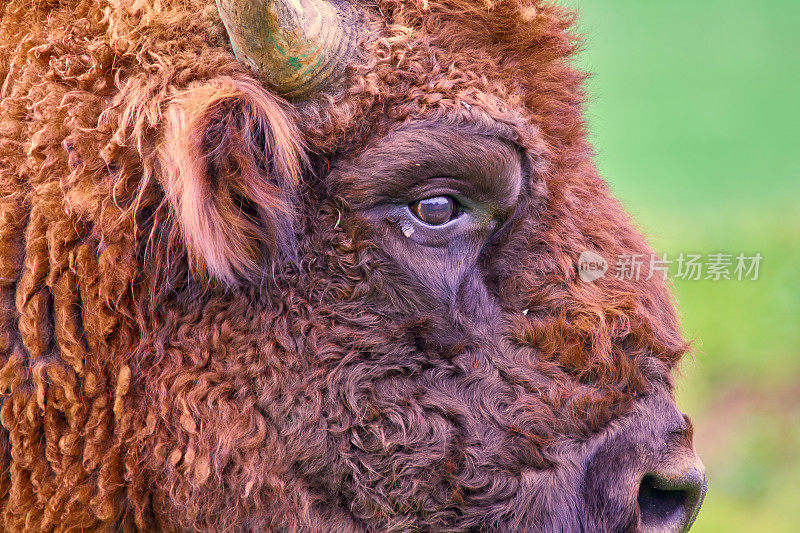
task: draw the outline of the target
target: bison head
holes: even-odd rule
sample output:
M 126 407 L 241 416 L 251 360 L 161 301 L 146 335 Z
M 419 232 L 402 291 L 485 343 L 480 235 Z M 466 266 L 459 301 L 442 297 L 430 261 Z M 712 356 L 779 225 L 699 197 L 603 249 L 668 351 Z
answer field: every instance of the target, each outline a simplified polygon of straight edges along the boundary
M 74 518 L 81 527 L 113 523 L 160 530 L 505 531 L 682 531 L 691 525 L 706 489 L 703 468 L 692 449 L 692 424 L 674 405 L 672 373 L 686 349 L 665 282 L 648 268 L 651 251 L 596 173 L 581 113 L 583 76 L 568 61 L 576 46 L 569 12 L 539 0 L 439 0 L 359 2 L 165 1 L 112 8 L 95 18 L 92 75 L 108 83 L 91 86 L 110 95 L 75 104 L 66 120 L 62 180 L 32 189 L 29 235 L 47 231 L 47 242 L 32 239 L 16 298 L 27 325 L 53 306 L 57 335 L 39 352 L 57 355 L 25 364 L 41 340 L 25 331 L 1 378 L 12 391 L 2 410 L 14 480 L 46 478 L 36 465 L 11 461 L 43 431 L 42 456 L 57 462 L 53 487 L 96 487 L 51 500 L 45 517 Z M 612 262 L 621 257 L 645 258 L 638 276 L 606 275 L 588 283 L 579 277 L 578 258 L 588 250 Z M 69 402 L 92 406 L 38 427 L 15 422 L 26 401 L 67 413 Z M 81 393 L 33 393 L 47 364 L 56 368 L 47 391 L 80 389 Z M 50 286 L 55 295 L 25 315 L 28 303 Z M 6 507 L 9 524 L 30 524 L 30 519 Z

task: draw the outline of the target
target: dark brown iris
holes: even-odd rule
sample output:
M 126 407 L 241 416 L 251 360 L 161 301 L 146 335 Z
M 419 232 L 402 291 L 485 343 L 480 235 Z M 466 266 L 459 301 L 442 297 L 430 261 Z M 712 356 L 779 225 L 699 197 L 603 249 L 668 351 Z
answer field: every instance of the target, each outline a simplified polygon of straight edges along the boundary
M 445 196 L 439 196 L 421 200 L 411 204 L 409 206 L 413 214 L 423 222 L 430 225 L 436 226 L 443 225 L 453 218 L 456 211 L 456 206 L 455 202 L 451 197 Z

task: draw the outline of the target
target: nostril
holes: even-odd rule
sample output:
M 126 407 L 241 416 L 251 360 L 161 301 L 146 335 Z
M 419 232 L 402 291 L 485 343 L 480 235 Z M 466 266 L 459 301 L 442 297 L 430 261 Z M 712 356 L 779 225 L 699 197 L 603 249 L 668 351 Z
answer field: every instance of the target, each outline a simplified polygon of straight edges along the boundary
M 677 478 L 670 478 L 651 473 L 644 476 L 640 484 L 637 499 L 640 511 L 641 527 L 646 531 L 680 532 L 687 531 L 694 521 L 705 493 L 706 485 L 705 476 L 695 468 L 691 468 L 688 472 Z
M 643 525 L 648 526 L 660 526 L 665 524 L 677 522 L 685 513 L 685 507 L 688 496 L 687 491 L 680 489 L 668 489 L 659 487 L 658 479 L 653 475 L 647 475 L 642 480 L 637 497 Z

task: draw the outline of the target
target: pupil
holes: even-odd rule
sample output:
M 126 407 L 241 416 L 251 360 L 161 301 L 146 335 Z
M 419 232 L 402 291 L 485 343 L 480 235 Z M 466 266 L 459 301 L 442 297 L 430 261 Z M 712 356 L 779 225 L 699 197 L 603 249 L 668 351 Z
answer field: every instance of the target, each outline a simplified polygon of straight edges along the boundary
M 433 225 L 442 225 L 449 221 L 452 217 L 454 210 L 454 203 L 451 198 L 444 196 L 423 199 L 412 206 L 412 209 L 419 219 L 428 224 Z

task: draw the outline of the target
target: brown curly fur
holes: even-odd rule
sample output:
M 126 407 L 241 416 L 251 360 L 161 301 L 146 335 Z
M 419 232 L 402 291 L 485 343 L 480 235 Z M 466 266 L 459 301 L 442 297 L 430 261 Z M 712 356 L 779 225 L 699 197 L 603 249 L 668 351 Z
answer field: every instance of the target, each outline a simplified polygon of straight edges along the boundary
M 0 519 L 5 531 L 503 530 L 587 527 L 551 488 L 550 504 L 530 490 L 549 471 L 556 488 L 582 459 L 566 460 L 566 450 L 599 446 L 597 439 L 643 408 L 639 396 L 671 396 L 671 372 L 685 350 L 667 290 L 659 279 L 578 281 L 575 264 L 579 252 L 596 249 L 606 257 L 650 251 L 594 170 L 581 112 L 583 76 L 568 64 L 577 45 L 570 12 L 540 0 L 383 0 L 363 6 L 368 18 L 364 57 L 350 67 L 347 89 L 292 106 L 276 96 L 233 58 L 210 0 L 9 0 L 0 9 Z M 482 266 L 473 297 L 491 310 L 491 335 L 423 293 L 373 237 L 359 212 L 350 171 L 365 166 L 368 149 L 403 123 L 499 126 L 527 155 L 533 176 L 510 227 Z M 606 528 L 630 527 L 628 514 Z

